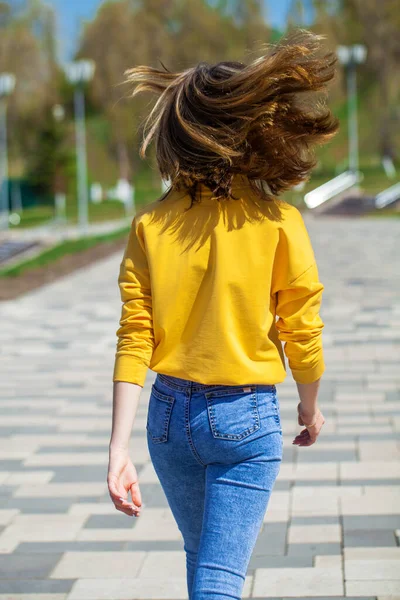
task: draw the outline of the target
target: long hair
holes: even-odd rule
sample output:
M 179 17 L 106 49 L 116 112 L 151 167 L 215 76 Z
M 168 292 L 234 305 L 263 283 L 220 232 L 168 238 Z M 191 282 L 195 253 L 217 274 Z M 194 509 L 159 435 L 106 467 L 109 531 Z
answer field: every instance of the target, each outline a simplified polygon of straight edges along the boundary
M 154 140 L 158 167 L 162 177 L 171 182 L 171 188 L 188 190 L 193 201 L 197 201 L 196 192 L 199 184 L 208 186 L 217 200 L 232 197 L 232 178 L 237 174 L 247 177 L 252 187 L 263 199 L 268 200 L 308 178 L 317 162 L 314 151 L 316 145 L 328 142 L 339 128 L 339 122 L 326 105 L 326 84 L 335 76 L 336 55 L 330 51 L 323 50 L 322 42 L 326 37 L 303 29 L 298 29 L 282 38 L 277 44 L 265 44 L 266 53 L 249 64 L 227 61 L 214 64 L 202 62 L 181 72 L 171 72 L 162 64 L 164 71 L 148 66 L 137 66 L 126 71 L 126 82 L 134 85 L 132 96 L 148 90 L 159 96 L 144 125 L 140 156 L 144 159 L 148 145 Z

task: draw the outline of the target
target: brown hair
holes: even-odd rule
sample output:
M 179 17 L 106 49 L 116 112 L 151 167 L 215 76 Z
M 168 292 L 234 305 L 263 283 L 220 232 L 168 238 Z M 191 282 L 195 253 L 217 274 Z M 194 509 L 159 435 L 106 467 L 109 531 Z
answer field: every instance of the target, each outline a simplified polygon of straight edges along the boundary
M 126 72 L 126 82 L 136 84 L 132 96 L 146 90 L 160 95 L 144 124 L 144 136 L 139 155 L 144 158 L 149 144 L 154 138 L 156 146 L 156 158 L 161 176 L 171 181 L 171 189 L 188 189 L 193 203 L 198 185 L 203 184 L 211 189 L 216 200 L 231 197 L 233 177 L 237 174 L 247 177 L 252 188 L 264 199 L 268 200 L 308 178 L 317 162 L 314 153 L 314 145 L 326 143 L 338 130 L 339 122 L 324 102 L 326 93 L 321 100 L 314 92 L 326 90 L 326 85 L 335 75 L 336 55 L 330 51 L 322 51 L 321 41 L 326 37 L 299 28 L 274 44 L 266 44 L 267 52 L 247 65 L 241 62 L 201 63 L 180 73 L 172 73 L 163 65 L 163 70 L 145 66 L 133 67 Z

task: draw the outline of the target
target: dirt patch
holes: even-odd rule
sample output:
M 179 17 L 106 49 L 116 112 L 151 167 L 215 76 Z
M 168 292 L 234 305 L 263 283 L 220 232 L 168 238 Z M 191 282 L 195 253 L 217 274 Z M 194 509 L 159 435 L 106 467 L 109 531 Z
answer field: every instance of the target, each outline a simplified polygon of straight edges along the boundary
M 5 301 L 14 299 L 32 290 L 52 282 L 92 263 L 106 257 L 119 250 L 121 251 L 121 260 L 123 250 L 126 244 L 126 237 L 110 242 L 103 242 L 89 248 L 73 254 L 67 254 L 55 261 L 41 267 L 26 271 L 17 276 L 3 277 L 0 278 L 0 301 Z

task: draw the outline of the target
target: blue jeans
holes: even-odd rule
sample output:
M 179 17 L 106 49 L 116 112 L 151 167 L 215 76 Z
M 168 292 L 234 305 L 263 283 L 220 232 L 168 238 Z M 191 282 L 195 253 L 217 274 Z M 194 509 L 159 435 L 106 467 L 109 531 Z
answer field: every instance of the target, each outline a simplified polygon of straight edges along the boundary
M 153 465 L 183 539 L 186 556 L 187 588 L 190 600 L 225 600 L 240 599 L 250 558 L 263 522 L 270 496 L 280 468 L 283 448 L 279 403 L 274 385 L 207 385 L 158 373 L 151 390 L 146 425 L 148 448 Z

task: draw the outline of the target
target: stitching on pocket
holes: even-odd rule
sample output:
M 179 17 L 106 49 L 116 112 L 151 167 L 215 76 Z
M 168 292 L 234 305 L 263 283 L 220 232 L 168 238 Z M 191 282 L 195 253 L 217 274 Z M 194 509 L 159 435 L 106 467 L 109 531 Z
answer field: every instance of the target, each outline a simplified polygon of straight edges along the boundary
M 224 433 L 218 430 L 218 426 L 216 416 L 216 408 L 212 398 L 218 398 L 226 396 L 239 396 L 240 392 L 237 388 L 228 390 L 229 389 L 211 391 L 205 393 L 210 424 L 213 437 L 220 439 L 231 440 L 240 440 L 254 432 L 260 428 L 260 419 L 258 409 L 257 395 L 255 386 L 243 386 L 251 388 L 251 413 L 253 424 L 241 432 L 239 433 Z M 242 386 L 240 389 L 243 390 Z
M 277 395 L 276 390 L 275 390 L 266 402 L 266 406 L 264 406 L 266 413 L 266 417 L 274 420 L 275 424 L 279 426 L 281 431 L 281 419 L 280 414 L 279 403 Z M 264 393 L 264 391 L 257 391 L 257 396 Z M 260 407 L 260 398 L 258 398 L 258 403 Z
M 154 394 L 159 400 L 173 404 L 171 403 L 173 403 L 175 399 L 174 396 L 170 396 L 162 392 L 160 392 L 154 387 L 152 387 L 151 394 Z
M 276 422 L 280 427 L 281 425 L 281 421 L 278 407 L 276 403 L 276 399 L 273 400 L 275 409 L 274 418 Z
M 281 422 L 280 411 L 278 405 L 277 397 L 275 393 L 272 400 L 272 401 L 274 408 L 274 412 L 273 416 L 276 423 L 281 429 Z
M 174 404 L 175 398 L 173 397 L 158 391 L 152 386 L 148 409 L 146 428 L 153 442 L 156 443 L 166 442 L 168 438 L 169 427 L 172 410 Z M 154 435 L 150 428 L 151 409 L 152 395 L 154 400 L 163 402 L 162 406 L 164 411 L 163 418 L 163 422 L 159 424 L 161 430 L 160 435 Z M 153 405 L 153 410 L 155 410 L 157 405 Z

